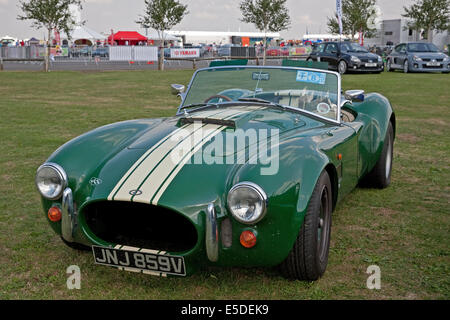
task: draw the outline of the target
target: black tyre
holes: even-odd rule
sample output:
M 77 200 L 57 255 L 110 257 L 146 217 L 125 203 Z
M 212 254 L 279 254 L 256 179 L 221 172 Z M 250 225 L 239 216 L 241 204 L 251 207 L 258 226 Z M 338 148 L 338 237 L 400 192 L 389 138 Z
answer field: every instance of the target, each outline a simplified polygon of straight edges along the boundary
M 403 68 L 403 72 L 405 73 L 409 73 L 409 62 L 406 60 L 405 60 Z
M 339 60 L 338 67 L 338 72 L 341 74 L 345 74 L 347 72 L 348 66 L 346 62 L 347 61 L 342 60 L 340 62 Z
M 319 279 L 325 272 L 328 261 L 329 248 L 331 231 L 332 199 L 332 192 L 330 179 L 328 174 L 325 170 L 319 178 L 310 200 L 303 225 L 291 251 L 286 259 L 281 263 L 280 268 L 281 272 L 285 278 L 311 281 Z
M 78 243 L 74 243 L 66 241 L 65 239 L 61 237 L 61 239 L 64 243 L 64 244 L 73 249 L 81 251 L 89 251 L 92 249 L 89 247 Z
M 389 186 L 391 182 L 392 168 L 393 161 L 394 139 L 394 135 L 393 128 L 391 123 L 389 123 L 384 145 L 381 155 L 378 161 L 375 166 L 369 174 L 365 177 L 363 185 L 366 186 L 383 189 Z

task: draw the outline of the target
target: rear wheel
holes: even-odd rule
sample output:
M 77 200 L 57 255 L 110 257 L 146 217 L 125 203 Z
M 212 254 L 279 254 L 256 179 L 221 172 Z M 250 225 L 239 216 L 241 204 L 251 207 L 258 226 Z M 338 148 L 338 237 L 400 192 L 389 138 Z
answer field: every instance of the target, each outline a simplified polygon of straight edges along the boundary
M 382 189 L 388 187 L 391 182 L 392 167 L 393 159 L 394 141 L 394 137 L 393 128 L 391 123 L 389 123 L 388 129 L 385 140 L 381 156 L 375 166 L 370 173 L 366 176 L 364 185 L 368 185 L 368 186 Z
M 330 179 L 328 174 L 325 170 L 319 178 L 312 195 L 309 203 L 304 221 L 298 236 L 290 253 L 280 266 L 281 272 L 286 278 L 311 281 L 319 279 L 325 272 L 328 260 L 331 229 L 332 199 L 332 192 Z

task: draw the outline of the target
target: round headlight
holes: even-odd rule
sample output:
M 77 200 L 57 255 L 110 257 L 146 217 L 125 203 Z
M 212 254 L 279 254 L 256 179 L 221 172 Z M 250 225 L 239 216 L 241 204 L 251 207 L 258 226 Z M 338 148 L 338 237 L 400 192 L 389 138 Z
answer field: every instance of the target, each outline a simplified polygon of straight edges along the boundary
M 55 200 L 61 197 L 65 187 L 67 186 L 67 176 L 65 172 L 59 165 L 52 163 L 46 163 L 40 167 L 37 171 L 35 183 L 41 195 L 45 198 L 51 200 Z
M 255 224 L 264 218 L 266 211 L 267 197 L 262 188 L 255 184 L 250 182 L 243 182 L 236 185 L 229 191 L 227 200 L 229 209 L 232 215 L 240 222 L 246 224 Z

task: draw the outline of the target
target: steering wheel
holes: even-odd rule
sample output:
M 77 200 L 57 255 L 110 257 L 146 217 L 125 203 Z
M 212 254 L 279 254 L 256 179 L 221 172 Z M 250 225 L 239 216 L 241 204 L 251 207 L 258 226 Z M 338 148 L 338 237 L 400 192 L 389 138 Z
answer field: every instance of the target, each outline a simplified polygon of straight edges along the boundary
M 208 103 L 211 100 L 216 99 L 214 98 L 221 99 L 222 99 L 226 101 L 232 101 L 232 99 L 224 95 L 214 95 L 210 97 L 205 100 L 204 103 Z

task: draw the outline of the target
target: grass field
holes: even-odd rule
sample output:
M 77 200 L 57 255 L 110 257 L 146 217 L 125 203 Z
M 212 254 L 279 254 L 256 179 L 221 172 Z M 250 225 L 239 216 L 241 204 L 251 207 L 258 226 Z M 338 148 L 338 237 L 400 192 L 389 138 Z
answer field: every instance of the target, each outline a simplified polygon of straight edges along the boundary
M 387 190 L 357 189 L 340 204 L 334 214 L 329 264 L 324 277 L 315 283 L 284 280 L 275 269 L 209 268 L 188 278 L 163 279 L 94 265 L 91 253 L 74 251 L 65 246 L 47 224 L 34 183 L 35 170 L 61 144 L 89 130 L 108 123 L 135 118 L 169 116 L 175 113 L 178 100 L 170 94 L 170 83 L 187 83 L 193 71 L 144 72 L 64 73 L 0 73 L 0 299 L 277 299 L 450 299 L 450 75 L 387 73 L 376 75 L 345 75 L 343 82 L 344 89 L 362 89 L 381 93 L 389 98 L 396 111 L 398 125 L 392 184 Z M 81 290 L 67 290 L 66 285 L 66 268 L 74 264 L 81 268 L 82 277 Z M 367 267 L 374 264 L 381 267 L 381 290 L 366 289 Z

